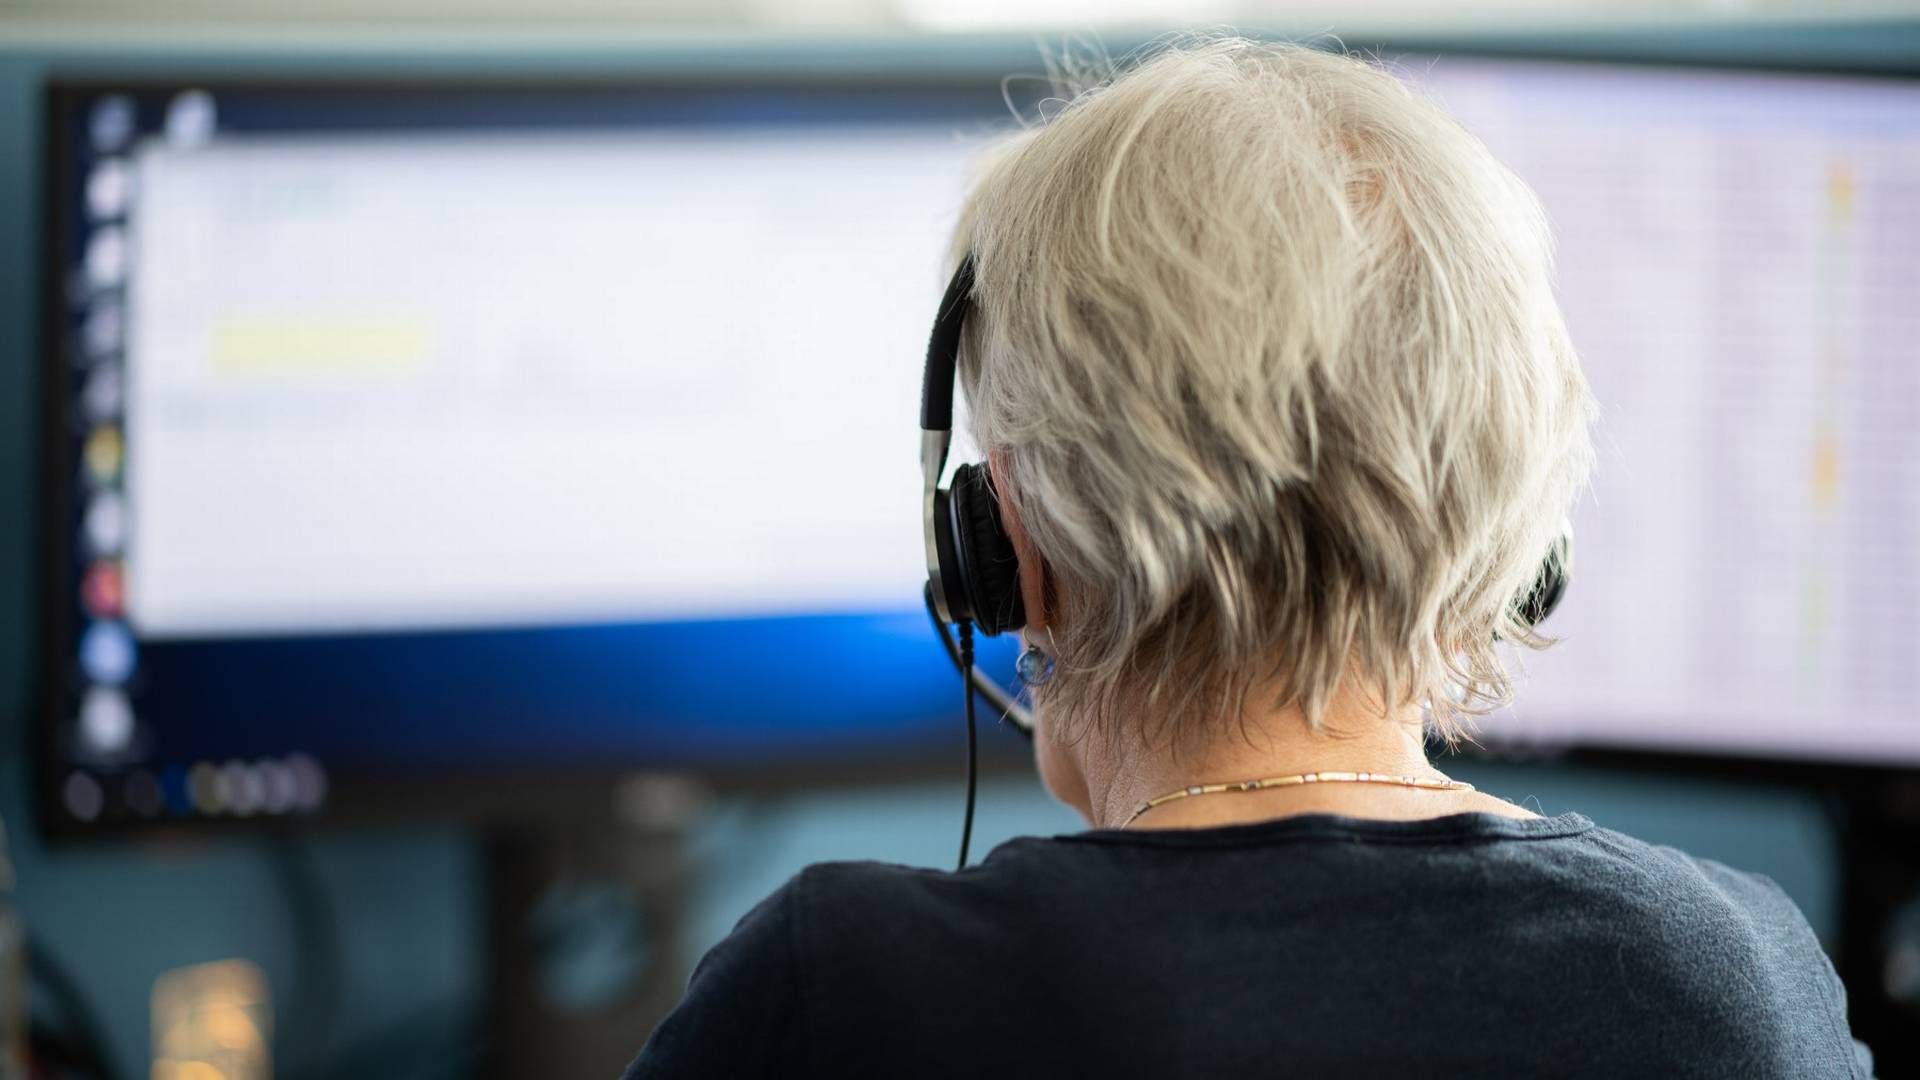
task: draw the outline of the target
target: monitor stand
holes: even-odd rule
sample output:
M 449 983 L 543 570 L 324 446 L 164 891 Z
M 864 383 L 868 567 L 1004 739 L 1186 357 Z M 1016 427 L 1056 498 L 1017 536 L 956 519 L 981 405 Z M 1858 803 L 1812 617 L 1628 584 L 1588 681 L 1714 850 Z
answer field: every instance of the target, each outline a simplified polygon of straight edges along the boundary
M 1920 1076 L 1920 984 L 1920 777 L 1902 777 L 1852 787 L 1840 796 L 1841 884 L 1841 930 L 1835 964 L 1849 991 L 1849 1018 L 1854 1036 L 1874 1050 L 1877 1076 Z
M 488 984 L 479 1076 L 505 1078 L 544 1076 L 619 1076 L 656 1024 L 680 999 L 694 958 L 682 954 L 689 893 L 686 831 L 706 802 L 705 790 L 680 778 L 649 776 L 621 782 L 608 792 L 608 813 L 598 819 L 496 825 L 485 832 Z

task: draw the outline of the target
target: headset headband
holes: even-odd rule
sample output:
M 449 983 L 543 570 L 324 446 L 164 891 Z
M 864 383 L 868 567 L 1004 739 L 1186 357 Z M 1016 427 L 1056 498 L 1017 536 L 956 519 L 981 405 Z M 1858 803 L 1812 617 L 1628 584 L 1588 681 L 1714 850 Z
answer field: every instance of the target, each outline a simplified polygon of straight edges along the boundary
M 971 295 L 974 284 L 974 261 L 970 253 L 962 259 L 944 293 L 929 340 L 922 383 L 920 456 L 923 475 L 923 523 L 929 582 L 937 615 L 946 622 L 957 622 L 947 590 L 953 583 L 944 580 L 942 550 L 953 542 L 941 525 L 938 512 L 939 485 L 950 447 L 957 362 L 965 322 L 972 309 Z
M 963 328 L 972 306 L 971 298 L 975 277 L 973 257 L 969 254 L 962 259 L 944 293 L 930 337 L 923 377 L 921 412 L 921 428 L 925 431 L 951 432 L 952 406 L 958 356 Z

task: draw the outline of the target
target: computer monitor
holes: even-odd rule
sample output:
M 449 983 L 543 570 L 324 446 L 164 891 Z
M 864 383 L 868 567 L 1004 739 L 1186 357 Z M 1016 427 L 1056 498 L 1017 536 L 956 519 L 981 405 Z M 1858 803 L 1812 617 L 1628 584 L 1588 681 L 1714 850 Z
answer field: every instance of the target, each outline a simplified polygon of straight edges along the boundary
M 912 80 L 610 86 L 59 84 L 50 87 L 46 786 L 56 822 L 81 827 L 363 812 L 398 790 L 460 790 L 502 808 L 540 790 L 529 779 L 656 769 L 767 779 L 830 771 L 880 777 L 956 757 L 959 689 L 922 611 L 914 402 L 943 246 L 979 139 L 1009 124 L 995 77 L 944 85 Z M 1549 628 L 1564 644 L 1528 658 L 1518 707 L 1487 722 L 1485 740 L 1894 767 L 1919 765 L 1920 368 L 1915 368 L 1920 84 L 1894 79 L 1445 57 L 1402 65 L 1535 186 L 1555 223 L 1564 308 L 1602 408 L 1599 473 L 1578 513 L 1575 585 Z M 998 641 L 986 661 L 1005 673 L 1011 643 Z
M 962 761 L 961 689 L 924 612 L 917 399 L 922 360 L 971 151 L 1012 120 L 995 78 L 970 81 L 637 86 L 53 85 L 48 96 L 53 171 L 49 362 L 49 793 L 56 819 L 90 825 L 359 813 L 456 780 L 491 813 L 541 797 L 532 778 L 668 769 L 760 783 L 827 772 L 878 778 Z M 981 663 L 1011 680 L 1011 639 L 982 643 Z
M 1920 82 L 1908 79 L 1440 58 L 1415 75 L 1537 191 L 1553 223 L 1560 302 L 1599 405 L 1597 473 L 1572 518 L 1577 539 L 1573 585 L 1547 630 L 1561 645 L 1523 658 L 1517 705 L 1485 726 L 1489 742 L 1893 768 L 1920 767 L 1920 304 Z

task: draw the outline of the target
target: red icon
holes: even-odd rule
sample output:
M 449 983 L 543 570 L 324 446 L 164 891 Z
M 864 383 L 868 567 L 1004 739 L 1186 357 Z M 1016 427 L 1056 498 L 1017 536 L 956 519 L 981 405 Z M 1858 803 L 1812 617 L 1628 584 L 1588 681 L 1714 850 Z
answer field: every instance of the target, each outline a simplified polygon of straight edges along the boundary
M 124 613 L 124 583 L 120 563 L 116 561 L 101 561 L 92 565 L 85 574 L 82 584 L 82 602 L 88 614 L 96 618 L 107 619 L 116 618 Z

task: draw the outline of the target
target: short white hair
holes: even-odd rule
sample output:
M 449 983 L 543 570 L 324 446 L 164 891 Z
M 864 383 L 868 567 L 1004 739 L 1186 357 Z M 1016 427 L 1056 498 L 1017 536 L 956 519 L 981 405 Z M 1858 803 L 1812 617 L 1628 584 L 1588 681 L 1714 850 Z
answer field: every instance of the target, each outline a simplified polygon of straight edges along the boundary
M 1387 706 L 1424 705 L 1436 731 L 1450 738 L 1512 694 L 1495 640 L 1545 646 L 1516 612 L 1591 465 L 1592 402 L 1553 293 L 1550 231 L 1536 198 L 1480 141 L 1389 71 L 1363 59 L 1296 45 L 1214 39 L 1165 45 L 991 153 L 967 199 L 953 246 L 976 260 L 975 308 L 960 363 L 976 441 L 1004 462 L 1007 493 L 1046 568 L 1057 677 L 1035 696 L 1054 722 L 1134 723 L 1178 736 L 1246 715 L 1248 705 L 1300 705 L 1317 729 L 1334 692 L 1357 671 Z M 1280 686 L 1279 701 L 1249 703 L 1250 690 Z

